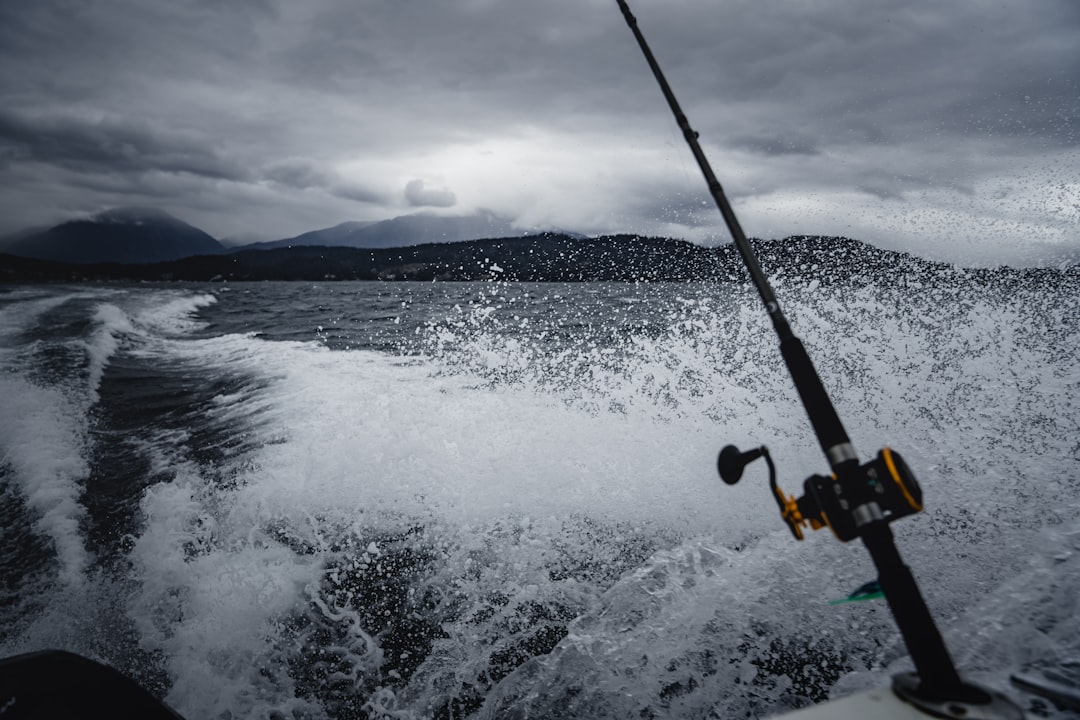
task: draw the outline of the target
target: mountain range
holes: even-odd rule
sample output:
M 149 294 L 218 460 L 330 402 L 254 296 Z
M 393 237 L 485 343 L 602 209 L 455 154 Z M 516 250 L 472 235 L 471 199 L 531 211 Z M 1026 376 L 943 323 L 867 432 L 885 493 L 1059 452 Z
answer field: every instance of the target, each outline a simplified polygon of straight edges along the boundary
M 0 239 L 0 252 L 27 258 L 73 263 L 155 263 L 197 255 L 210 255 L 246 250 L 309 246 L 370 248 L 402 247 L 423 244 L 521 235 L 507 219 L 485 210 L 462 216 L 442 216 L 419 213 L 376 222 L 349 222 L 287 238 L 230 248 L 204 232 L 157 208 L 127 207 L 109 210 L 89 218 L 66 222 L 47 229 L 28 229 Z
M 594 237 L 552 232 L 521 236 L 491 212 L 454 218 L 425 215 L 407 216 L 377 223 L 348 223 L 273 242 L 228 248 L 209 235 L 161 211 L 147 208 L 122 208 L 44 230 L 27 230 L 0 241 L 0 282 L 328 280 L 573 281 L 746 281 L 750 279 L 734 246 L 705 247 L 679 240 L 625 234 Z M 762 266 L 773 283 L 792 278 L 819 282 L 928 282 L 962 273 L 971 278 L 1080 277 L 1080 266 L 1074 265 L 1064 271 L 1037 269 L 960 269 L 845 238 L 796 235 L 782 240 L 751 240 Z
M 582 238 L 553 232 L 530 236 L 428 244 L 399 248 L 362 249 L 349 247 L 297 246 L 189 257 L 160 263 L 126 264 L 110 263 L 72 264 L 0 255 L 0 282 L 192 281 L 197 282 L 371 280 L 580 282 L 585 281 L 656 282 L 711 281 L 745 283 L 750 278 L 732 244 L 709 249 L 680 240 L 623 235 Z M 964 269 L 874 247 L 854 240 L 834 237 L 804 236 L 773 240 L 750 240 L 771 283 L 800 282 L 826 285 L 841 282 L 848 285 L 899 284 L 921 293 L 941 282 L 993 281 L 1011 286 L 1031 282 L 1080 282 L 1080 265 L 1065 271 L 1030 268 Z

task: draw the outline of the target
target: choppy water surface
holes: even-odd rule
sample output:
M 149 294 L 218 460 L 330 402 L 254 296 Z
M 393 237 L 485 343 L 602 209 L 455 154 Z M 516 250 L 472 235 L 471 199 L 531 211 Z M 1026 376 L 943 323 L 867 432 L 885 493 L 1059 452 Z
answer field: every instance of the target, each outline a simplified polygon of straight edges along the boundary
M 777 516 L 762 467 L 751 466 L 740 486 L 720 485 L 714 455 L 723 444 L 769 445 L 788 491 L 825 467 L 754 293 L 741 285 L 270 283 L 226 286 L 16 287 L 0 294 L 0 655 L 57 646 L 105 660 L 136 678 L 189 718 L 757 717 L 886 681 L 909 664 L 883 601 L 828 606 L 874 576 L 864 550 L 820 533 L 797 545 Z M 1004 688 L 1010 672 L 1035 669 L 1080 679 L 1080 522 L 1080 365 L 1080 291 L 1069 275 L 1006 284 L 948 272 L 935 283 L 779 283 L 779 293 L 864 458 L 886 443 L 903 453 L 923 483 L 928 511 L 893 526 L 959 664 L 971 676 Z M 1066 717 L 1051 706 L 1019 700 L 1038 715 Z

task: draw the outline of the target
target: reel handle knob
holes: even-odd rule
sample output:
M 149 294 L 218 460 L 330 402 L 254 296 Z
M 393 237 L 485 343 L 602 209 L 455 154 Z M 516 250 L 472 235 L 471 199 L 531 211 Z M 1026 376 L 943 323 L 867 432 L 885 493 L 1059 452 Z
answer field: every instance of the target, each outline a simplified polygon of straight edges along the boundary
M 741 478 L 746 465 L 762 456 L 765 448 L 757 448 L 743 453 L 735 445 L 727 445 L 719 453 L 717 464 L 718 471 L 721 478 L 726 484 L 735 485 Z

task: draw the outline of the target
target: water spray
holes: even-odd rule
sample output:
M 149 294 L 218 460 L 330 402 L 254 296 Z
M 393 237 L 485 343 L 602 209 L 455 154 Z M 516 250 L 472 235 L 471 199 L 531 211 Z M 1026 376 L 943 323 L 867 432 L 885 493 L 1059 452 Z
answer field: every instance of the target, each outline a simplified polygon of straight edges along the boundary
M 728 485 L 738 482 L 746 465 L 764 456 L 769 469 L 771 489 L 783 519 L 798 541 L 803 539 L 803 528 L 819 529 L 827 526 L 843 543 L 859 537 L 868 550 L 879 573 L 878 581 L 915 665 L 915 672 L 898 674 L 893 678 L 893 690 L 899 697 L 930 715 L 947 718 L 984 719 L 1023 718 L 1023 712 L 1004 696 L 961 678 L 912 574 L 900 555 L 889 526 L 893 521 L 922 510 L 922 494 L 918 482 L 900 454 L 885 447 L 869 462 L 861 463 L 826 390 L 801 340 L 794 334 L 742 228 L 689 123 L 625 0 L 616 0 L 649 65 L 686 140 L 772 322 L 780 342 L 780 350 L 832 473 L 812 476 L 805 481 L 803 497 L 786 496 L 777 483 L 775 466 L 765 446 L 743 453 L 730 444 L 719 454 L 718 471 Z

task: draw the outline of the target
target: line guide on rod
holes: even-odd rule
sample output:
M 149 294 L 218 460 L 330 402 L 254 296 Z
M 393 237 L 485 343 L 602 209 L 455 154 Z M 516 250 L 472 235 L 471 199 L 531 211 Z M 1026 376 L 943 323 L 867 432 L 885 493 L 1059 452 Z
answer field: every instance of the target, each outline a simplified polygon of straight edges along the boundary
M 729 445 L 721 451 L 717 464 L 721 476 L 729 485 L 738 481 L 746 464 L 764 456 L 769 467 L 771 488 L 784 520 L 799 541 L 806 526 L 816 529 L 828 526 L 842 542 L 860 538 L 870 553 L 879 574 L 878 580 L 917 670 L 895 676 L 892 690 L 902 699 L 935 716 L 974 719 L 1023 718 L 1023 712 L 1003 696 L 961 679 L 913 576 L 898 552 L 888 523 L 922 510 L 922 493 L 917 481 L 899 454 L 887 448 L 866 464 L 860 462 L 827 392 L 801 340 L 795 336 L 743 230 L 688 121 L 625 0 L 616 0 L 654 75 L 694 157 L 764 305 L 780 341 L 780 350 L 831 470 L 831 476 L 813 475 L 804 482 L 804 495 L 798 499 L 786 495 L 777 486 L 775 467 L 765 446 L 744 453 Z

